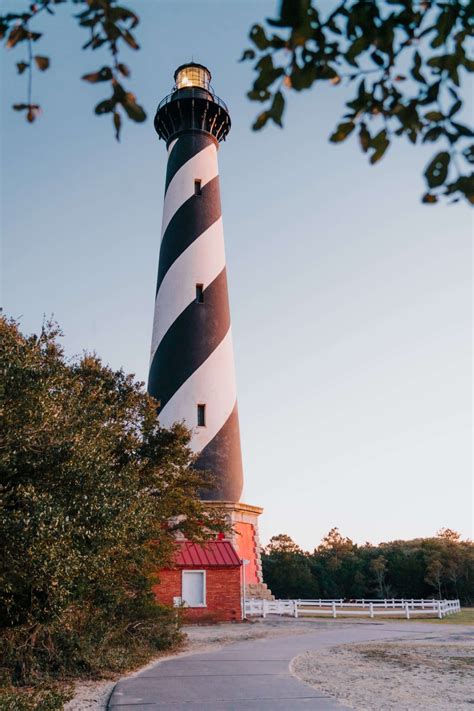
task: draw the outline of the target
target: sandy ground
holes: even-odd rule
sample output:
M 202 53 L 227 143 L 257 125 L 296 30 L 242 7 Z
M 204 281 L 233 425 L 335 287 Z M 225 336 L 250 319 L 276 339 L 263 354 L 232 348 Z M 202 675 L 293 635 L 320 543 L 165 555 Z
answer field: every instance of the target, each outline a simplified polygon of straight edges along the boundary
M 297 677 L 360 711 L 430 709 L 472 709 L 474 702 L 474 688 L 468 684 L 468 672 L 472 676 L 474 653 L 461 636 L 450 645 L 442 641 L 431 643 L 411 641 L 344 645 L 301 655 L 292 660 L 291 670 Z M 226 624 L 211 626 L 190 626 L 185 628 L 188 637 L 184 650 L 173 657 L 214 650 L 237 641 L 292 634 L 304 634 L 319 627 L 324 629 L 357 624 L 366 625 L 369 621 L 317 620 L 286 618 L 266 618 L 243 624 Z M 86 681 L 77 683 L 74 698 L 64 706 L 65 711 L 104 711 L 115 683 L 124 674 L 119 674 L 116 679 L 103 681 Z M 159 656 L 134 673 L 139 673 L 167 657 Z
M 308 622 L 298 621 L 291 619 L 277 619 L 275 620 L 257 620 L 244 624 L 224 624 L 212 626 L 192 626 L 186 627 L 187 640 L 184 650 L 173 657 L 191 654 L 197 651 L 209 651 L 236 641 L 254 639 L 291 633 L 303 633 L 308 631 Z M 64 711 L 102 711 L 106 708 L 108 699 L 117 680 L 125 674 L 120 674 L 114 680 L 76 682 L 74 698 L 64 706 Z M 135 672 L 137 674 L 159 661 L 170 657 L 160 656 Z
M 74 697 L 64 705 L 65 711 L 97 711 L 105 709 L 110 695 L 117 681 L 87 681 L 76 683 Z
M 436 642 L 432 643 L 411 641 L 344 645 L 302 654 L 292 661 L 291 670 L 297 677 L 358 711 L 384 711 L 392 708 L 400 711 L 420 709 L 447 709 L 454 711 L 473 708 L 474 698 L 473 672 L 474 668 L 474 651 L 471 643 L 460 640 L 453 643 Z

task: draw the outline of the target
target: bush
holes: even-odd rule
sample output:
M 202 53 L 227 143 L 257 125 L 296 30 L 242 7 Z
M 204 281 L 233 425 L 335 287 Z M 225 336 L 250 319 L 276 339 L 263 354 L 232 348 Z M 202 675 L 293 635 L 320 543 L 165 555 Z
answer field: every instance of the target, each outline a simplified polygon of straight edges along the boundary
M 98 357 L 89 354 L 76 361 L 67 361 L 59 343 L 59 329 L 48 323 L 39 336 L 23 337 L 14 321 L 0 320 L 0 364 L 4 386 L 4 440 L 0 456 L 0 645 L 8 677 L 16 683 L 30 683 L 52 675 L 96 674 L 105 669 L 117 671 L 130 667 L 130 662 L 179 642 L 175 612 L 156 605 L 152 591 L 157 571 L 169 562 L 177 527 L 189 538 L 203 537 L 203 530 L 221 530 L 223 523 L 218 511 L 206 512 L 198 495 L 199 489 L 209 487 L 209 477 L 193 468 L 195 458 L 189 447 L 190 432 L 180 423 L 168 430 L 159 427 L 155 403 L 131 376 L 103 365 Z
M 0 688 L 0 707 L 1 711 L 61 711 L 66 703 L 72 696 L 72 692 L 71 688 L 56 686 L 49 684 L 43 684 L 33 687 L 26 687 L 19 689 L 14 687 Z

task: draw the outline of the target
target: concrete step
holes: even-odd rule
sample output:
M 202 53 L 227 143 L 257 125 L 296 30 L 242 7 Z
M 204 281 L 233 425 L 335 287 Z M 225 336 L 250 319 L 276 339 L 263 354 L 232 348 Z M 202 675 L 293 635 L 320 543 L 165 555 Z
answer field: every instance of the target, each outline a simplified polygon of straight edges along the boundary
M 246 596 L 249 598 L 258 599 L 273 600 L 275 599 L 268 587 L 265 583 L 251 583 L 246 585 Z

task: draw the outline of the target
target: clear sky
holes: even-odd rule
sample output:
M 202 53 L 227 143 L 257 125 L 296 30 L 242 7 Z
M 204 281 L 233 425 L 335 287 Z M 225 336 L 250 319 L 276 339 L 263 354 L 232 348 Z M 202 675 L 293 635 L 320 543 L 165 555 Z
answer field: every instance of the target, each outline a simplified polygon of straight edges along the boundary
M 369 167 L 355 140 L 334 147 L 326 139 L 342 113 L 346 88 L 325 86 L 290 97 L 283 131 L 273 126 L 255 135 L 249 128 L 258 107 L 244 97 L 252 79 L 251 65 L 238 63 L 251 23 L 274 14 L 275 2 L 127 0 L 142 18 L 137 34 L 142 51 L 122 55 L 133 70 L 133 90 L 152 118 L 158 101 L 172 89 L 174 68 L 192 57 L 212 69 L 214 90 L 229 104 L 233 123 L 231 134 L 219 153 L 225 236 L 235 350 L 245 481 L 243 501 L 266 508 L 260 524 L 263 542 L 279 532 L 289 533 L 303 548 L 312 549 L 333 525 L 358 542 L 432 535 L 441 527 L 450 527 L 472 537 L 471 426 L 472 301 L 471 214 L 467 206 L 421 206 L 422 171 L 433 150 L 400 144 L 376 167 Z M 9 108 L 13 102 L 23 101 L 26 81 L 16 75 L 14 62 L 23 58 L 23 50 L 2 51 L 2 183 L 3 301 L 6 313 L 20 319 L 24 332 L 39 331 L 44 314 L 56 317 L 64 331 L 67 353 L 96 350 L 106 362 L 147 379 L 167 151 L 149 121 L 144 125 L 125 124 L 121 145 L 114 141 L 110 117 L 94 117 L 92 107 L 106 95 L 106 85 L 88 86 L 78 77 L 108 62 L 105 54 L 79 51 L 86 37 L 71 18 L 73 7 L 58 7 L 56 18 L 43 17 L 37 24 L 48 36 L 36 49 L 51 56 L 51 69 L 35 79 L 34 91 L 45 112 L 33 126 Z M 2 2 L 2 9 L 23 4 Z

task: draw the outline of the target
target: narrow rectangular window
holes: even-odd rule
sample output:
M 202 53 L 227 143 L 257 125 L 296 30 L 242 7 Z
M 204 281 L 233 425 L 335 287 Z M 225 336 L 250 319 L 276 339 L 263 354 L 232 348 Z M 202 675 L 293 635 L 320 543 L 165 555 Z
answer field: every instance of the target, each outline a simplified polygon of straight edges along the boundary
M 189 607 L 206 607 L 206 575 L 204 570 L 198 571 L 190 571 L 186 570 L 182 572 L 182 601 Z
M 202 284 L 196 284 L 196 302 L 199 303 L 204 303 L 204 285 Z
M 205 427 L 205 405 L 203 404 L 198 404 L 197 407 L 197 425 L 201 427 Z
M 202 182 L 201 179 L 195 179 L 194 182 L 194 193 L 196 196 L 200 196 L 202 194 L 201 185 Z

